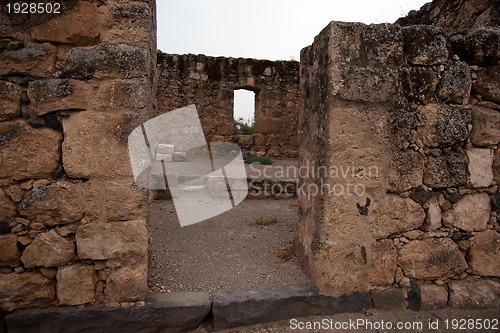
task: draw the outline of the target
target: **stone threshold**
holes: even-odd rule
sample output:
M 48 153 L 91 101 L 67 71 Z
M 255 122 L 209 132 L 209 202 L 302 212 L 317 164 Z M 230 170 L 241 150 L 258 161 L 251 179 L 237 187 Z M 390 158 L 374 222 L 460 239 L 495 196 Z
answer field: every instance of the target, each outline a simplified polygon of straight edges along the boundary
M 83 308 L 62 307 L 22 311 L 6 315 L 5 319 L 8 333 L 67 332 L 180 332 L 197 328 L 203 323 L 209 331 L 213 330 L 217 331 L 233 327 L 246 326 L 292 318 L 308 316 L 363 312 L 372 308 L 388 310 L 402 310 L 408 307 L 401 291 L 394 289 L 383 292 L 359 293 L 334 297 L 318 295 L 312 287 L 305 285 L 290 285 L 255 289 L 241 289 L 218 292 L 211 295 L 205 292 L 150 293 L 146 298 L 144 306 L 110 308 L 102 305 Z

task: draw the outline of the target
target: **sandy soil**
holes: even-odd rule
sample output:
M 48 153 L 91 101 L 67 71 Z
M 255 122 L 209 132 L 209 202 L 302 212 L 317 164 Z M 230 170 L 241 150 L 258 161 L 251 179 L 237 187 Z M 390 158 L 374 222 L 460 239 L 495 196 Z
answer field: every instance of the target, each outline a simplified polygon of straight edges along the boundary
M 228 289 L 239 289 L 256 288 L 309 282 L 296 258 L 283 262 L 277 256 L 280 250 L 291 247 L 293 243 L 297 213 L 296 199 L 266 200 L 256 200 L 246 199 L 241 204 L 229 211 L 214 218 L 190 226 L 180 227 L 172 201 L 155 201 L 151 208 L 153 244 L 152 257 L 148 285 L 150 291 L 204 291 L 213 292 Z

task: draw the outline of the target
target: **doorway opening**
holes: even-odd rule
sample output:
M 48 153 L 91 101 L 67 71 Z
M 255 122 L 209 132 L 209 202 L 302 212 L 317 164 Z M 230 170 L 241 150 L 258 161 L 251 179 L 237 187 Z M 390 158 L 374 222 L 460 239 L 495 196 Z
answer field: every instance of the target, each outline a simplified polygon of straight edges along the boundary
M 234 91 L 234 106 L 233 110 L 234 126 L 234 135 L 251 135 L 254 133 L 255 121 L 255 112 L 256 100 L 257 96 L 255 92 L 251 90 L 243 89 L 238 89 Z

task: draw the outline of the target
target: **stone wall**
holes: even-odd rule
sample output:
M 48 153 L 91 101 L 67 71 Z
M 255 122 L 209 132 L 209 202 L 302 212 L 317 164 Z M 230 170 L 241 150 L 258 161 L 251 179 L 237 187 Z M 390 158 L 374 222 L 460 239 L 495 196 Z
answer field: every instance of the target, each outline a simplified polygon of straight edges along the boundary
M 115 304 L 144 299 L 147 288 L 147 269 L 149 230 L 147 221 L 148 211 L 147 193 L 134 185 L 127 147 L 127 138 L 131 130 L 145 121 L 155 108 L 156 29 L 154 0 L 138 1 L 74 1 L 62 1 L 61 14 L 16 14 L 7 12 L 6 1 L 2 4 L 0 14 L 0 264 L 0 310 L 9 312 L 17 309 L 50 305 Z
M 297 227 L 297 253 L 321 294 L 337 296 L 347 293 L 398 288 L 415 307 L 469 306 L 474 307 L 491 306 L 500 297 L 500 228 L 497 221 L 500 205 L 499 183 L 500 179 L 500 95 L 499 66 L 500 32 L 498 28 L 476 29 L 448 39 L 440 28 L 425 26 L 371 25 L 331 22 L 301 54 L 301 108 L 299 112 L 299 169 L 303 168 L 299 182 L 299 215 Z
M 419 24 L 430 25 L 443 28 L 445 33 L 454 33 L 471 28 L 486 27 L 495 27 L 500 25 L 500 0 L 435 0 L 422 6 L 420 10 L 416 11 L 412 11 L 405 17 L 398 19 L 395 23 L 404 26 L 415 25 Z
M 236 142 L 245 151 L 259 155 L 297 157 L 297 109 L 299 97 L 298 89 L 299 71 L 299 63 L 294 61 L 273 61 L 237 58 L 209 57 L 202 55 L 175 55 L 158 53 L 158 114 L 195 103 L 208 142 Z M 235 89 L 245 89 L 253 91 L 256 95 L 255 106 L 255 135 L 234 136 L 233 103 Z

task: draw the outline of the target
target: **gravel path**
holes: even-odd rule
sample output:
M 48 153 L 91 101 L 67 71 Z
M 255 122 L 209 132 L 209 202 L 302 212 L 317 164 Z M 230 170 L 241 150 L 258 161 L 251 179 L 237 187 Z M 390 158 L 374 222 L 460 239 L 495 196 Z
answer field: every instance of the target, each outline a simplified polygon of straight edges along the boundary
M 157 201 L 152 204 L 151 217 L 153 241 L 153 248 L 148 285 L 150 291 L 203 291 L 214 292 L 227 289 L 241 289 L 309 283 L 300 265 L 295 258 L 282 262 L 277 256 L 280 250 L 292 248 L 297 214 L 296 199 L 266 200 L 254 200 L 246 199 L 240 205 L 225 213 L 200 223 L 184 227 L 180 227 L 172 201 Z

